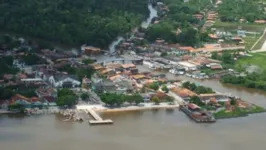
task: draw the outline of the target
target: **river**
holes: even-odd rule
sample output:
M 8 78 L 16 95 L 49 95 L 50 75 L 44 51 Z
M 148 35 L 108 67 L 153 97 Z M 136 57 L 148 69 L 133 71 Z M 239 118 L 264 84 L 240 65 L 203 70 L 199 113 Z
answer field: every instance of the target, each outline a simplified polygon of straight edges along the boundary
M 148 4 L 148 8 L 150 13 L 149 12 L 149 17 L 141 23 L 141 27 L 144 28 L 148 28 L 148 27 L 151 23 L 152 19 L 155 17 L 157 17 L 157 10 L 154 8 L 153 7 L 151 4 Z M 116 51 L 115 47 L 123 40 L 124 40 L 124 38 L 120 36 L 116 38 L 115 41 L 112 42 L 109 47 L 109 50 L 111 54 L 115 52 Z
M 71 150 L 76 149 L 105 150 L 171 150 L 176 149 L 195 150 L 239 150 L 264 149 L 266 146 L 266 130 L 265 126 L 266 122 L 266 114 L 255 114 L 248 117 L 233 119 L 218 120 L 215 124 L 197 124 L 190 120 L 183 113 L 176 110 L 171 112 L 162 110 L 152 111 L 102 114 L 104 118 L 109 118 L 114 121 L 114 125 L 102 126 L 90 126 L 86 121 L 82 123 L 70 122 L 62 122 L 62 118 L 54 115 L 48 115 L 25 117 L 15 117 L 0 115 L 0 150 Z M 204 81 L 196 80 L 184 77 L 178 77 L 167 73 L 167 76 L 172 79 L 190 80 L 212 88 L 217 91 L 221 92 L 230 93 L 234 95 L 239 96 L 248 101 L 252 102 L 261 106 L 266 107 L 266 94 L 259 91 L 233 86 L 222 85 L 215 80 L 208 80 Z
M 53 115 L 49 115 L 25 117 L 20 117 L 0 116 L 0 144 L 1 150 L 60 150 L 86 149 L 99 150 L 162 150 L 160 149 L 169 150 L 177 149 L 194 150 L 237 150 L 264 149 L 266 146 L 266 130 L 265 126 L 266 122 L 266 113 L 258 114 L 254 114 L 247 117 L 241 118 L 219 120 L 214 124 L 197 124 L 192 121 L 184 114 L 176 109 L 175 111 L 158 110 L 139 112 L 116 113 L 102 114 L 103 118 L 109 118 L 114 121 L 114 125 L 100 126 L 90 126 L 87 121 L 82 123 L 70 122 L 62 122 L 62 118 Z M 240 96 L 246 100 L 260 105 L 266 107 L 266 97 L 265 93 L 240 87 L 230 86 L 223 85 L 214 80 L 203 81 L 174 76 L 167 73 L 168 77 L 174 79 L 183 79 L 193 81 L 211 87 L 220 92 L 232 93 L 234 95 Z
M 89 126 L 87 122 L 80 123 L 72 122 L 62 122 L 61 119 L 55 116 L 41 116 L 21 118 L 15 118 L 4 116 L 0 116 L 0 144 L 1 150 L 67 150 L 80 149 L 103 150 L 171 150 L 176 149 L 195 150 L 237 150 L 264 149 L 266 146 L 266 130 L 265 125 L 266 123 L 265 114 L 258 114 L 243 118 L 221 120 L 213 124 L 197 124 L 191 121 L 181 112 L 177 110 L 170 112 L 162 110 L 158 111 L 151 111 L 128 113 L 107 114 L 103 116 L 113 119 L 115 124 L 106 126 Z

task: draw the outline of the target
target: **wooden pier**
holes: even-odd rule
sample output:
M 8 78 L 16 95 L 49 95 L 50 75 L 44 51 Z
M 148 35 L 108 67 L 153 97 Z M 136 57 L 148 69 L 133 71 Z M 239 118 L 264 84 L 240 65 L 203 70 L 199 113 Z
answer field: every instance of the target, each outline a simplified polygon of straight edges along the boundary
M 109 119 L 104 120 L 92 109 L 88 109 L 86 110 L 85 111 L 85 112 L 91 115 L 94 119 L 95 120 L 89 120 L 89 123 L 92 125 L 107 124 L 113 124 L 113 121 Z

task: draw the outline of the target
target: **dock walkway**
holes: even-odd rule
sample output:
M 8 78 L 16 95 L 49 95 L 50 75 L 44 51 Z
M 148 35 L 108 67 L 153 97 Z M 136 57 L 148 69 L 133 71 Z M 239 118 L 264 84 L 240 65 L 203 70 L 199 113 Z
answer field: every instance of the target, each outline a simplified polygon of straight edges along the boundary
M 108 119 L 104 120 L 92 109 L 86 109 L 85 112 L 91 115 L 94 119 L 95 120 L 89 120 L 89 122 L 91 125 L 104 124 L 111 124 L 114 122 L 112 120 Z

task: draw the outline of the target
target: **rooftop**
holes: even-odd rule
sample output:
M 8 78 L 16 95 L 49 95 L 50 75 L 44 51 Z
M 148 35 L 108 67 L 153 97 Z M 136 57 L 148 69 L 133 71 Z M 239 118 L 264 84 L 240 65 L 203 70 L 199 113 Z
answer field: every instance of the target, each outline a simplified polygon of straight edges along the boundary
M 179 88 L 175 87 L 170 90 L 181 97 L 188 97 L 197 96 L 197 94 L 188 89 L 184 88 Z
M 133 75 L 132 78 L 135 79 L 142 79 L 146 78 L 146 76 L 142 74 L 136 74 L 138 75 Z

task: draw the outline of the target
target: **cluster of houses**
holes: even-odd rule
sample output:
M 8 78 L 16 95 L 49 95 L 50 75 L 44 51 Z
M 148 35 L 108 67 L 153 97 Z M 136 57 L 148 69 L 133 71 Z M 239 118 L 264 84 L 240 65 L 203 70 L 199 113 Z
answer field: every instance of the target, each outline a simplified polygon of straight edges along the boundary
M 49 50 L 45 49 L 35 54 L 41 59 L 46 60 L 46 63 L 42 64 L 26 65 L 19 57 L 26 54 L 20 52 L 12 51 L 10 55 L 9 51 L 1 53 L 1 57 L 13 56 L 13 67 L 19 69 L 19 72 L 16 74 L 3 74 L 0 78 L 0 87 L 7 89 L 15 89 L 15 94 L 12 98 L 1 100 L 0 106 L 5 109 L 8 105 L 17 104 L 21 104 L 27 107 L 48 106 L 56 106 L 56 97 L 57 99 L 56 89 L 63 88 L 75 88 L 79 87 L 84 84 L 89 80 L 84 76 L 84 80 L 80 80 L 76 74 L 69 74 L 65 72 L 59 70 L 64 66 L 68 65 L 74 68 L 81 68 L 86 69 L 92 66 L 82 63 L 82 60 L 87 59 L 79 56 L 82 56 L 75 51 L 61 51 Z M 35 91 L 37 96 L 33 97 L 28 97 L 18 94 L 24 91 L 30 91 Z
M 214 93 L 198 94 L 188 89 L 184 88 L 181 86 L 171 86 L 170 94 L 177 99 L 181 99 L 185 101 L 185 103 L 189 103 L 189 101 L 192 97 L 196 96 L 199 97 L 200 101 L 206 105 L 211 106 L 215 107 L 213 108 L 218 108 L 223 107 L 227 110 L 225 111 L 234 111 L 237 107 L 240 108 L 246 109 L 252 107 L 252 104 L 249 103 L 244 101 L 239 98 L 224 94 Z M 234 99 L 236 100 L 236 104 L 234 106 L 231 102 L 233 98 Z M 199 106 L 196 107 L 200 108 Z
M 168 81 L 165 76 L 164 74 L 153 74 L 150 72 L 141 72 L 136 68 L 137 67 L 133 64 L 108 63 L 103 66 L 99 64 L 94 65 L 95 70 L 97 70 L 97 73 L 92 76 L 91 81 L 91 87 L 93 91 L 98 92 L 106 92 L 124 94 L 131 94 L 137 92 L 141 92 L 141 90 L 145 87 L 149 88 L 148 84 L 149 85 L 155 82 L 160 82 L 165 83 Z M 160 96 L 164 95 L 165 96 L 163 93 L 152 90 L 149 91 L 142 94 L 142 97 L 143 95 L 145 101 L 150 101 L 150 99 L 154 94 L 158 94 Z
M 57 93 L 55 89 L 51 88 L 38 88 L 40 89 L 36 89 L 36 91 L 37 97 L 28 97 L 18 94 L 17 94 L 13 96 L 9 99 L 7 100 L 1 101 L 0 106 L 0 108 L 4 109 L 8 109 L 9 104 L 10 105 L 14 105 L 16 104 L 21 105 L 25 108 L 33 108 L 38 107 L 36 108 L 52 107 L 56 106 L 56 101 Z

